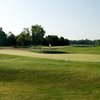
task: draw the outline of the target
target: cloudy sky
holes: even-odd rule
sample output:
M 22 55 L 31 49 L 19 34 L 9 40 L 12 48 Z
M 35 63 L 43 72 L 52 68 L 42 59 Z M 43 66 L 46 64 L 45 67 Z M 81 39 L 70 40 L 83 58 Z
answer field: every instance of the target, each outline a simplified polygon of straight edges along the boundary
M 69 39 L 100 39 L 100 0 L 0 0 L 0 26 L 4 28 L 2 29 L 7 33 L 10 31 L 12 31 L 15 35 L 20 33 L 23 29 L 28 27 L 31 28 L 31 26 L 37 24 L 42 25 L 46 31 L 46 35 L 51 34 L 62 36 L 63 36 Z

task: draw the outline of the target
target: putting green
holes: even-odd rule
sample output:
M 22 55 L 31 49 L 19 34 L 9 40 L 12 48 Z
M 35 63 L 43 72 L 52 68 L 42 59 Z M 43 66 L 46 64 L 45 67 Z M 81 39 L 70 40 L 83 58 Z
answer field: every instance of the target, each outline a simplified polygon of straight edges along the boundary
M 35 53 L 23 50 L 13 49 L 0 49 L 0 53 L 3 54 L 7 54 L 16 55 L 25 56 L 37 58 L 42 58 L 55 59 L 64 60 L 79 61 L 95 62 L 100 62 L 100 55 L 94 54 L 45 54 Z

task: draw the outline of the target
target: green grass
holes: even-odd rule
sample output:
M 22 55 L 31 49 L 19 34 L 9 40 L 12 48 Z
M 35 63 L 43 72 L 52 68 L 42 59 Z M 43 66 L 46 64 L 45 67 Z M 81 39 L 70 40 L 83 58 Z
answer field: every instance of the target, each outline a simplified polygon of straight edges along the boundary
M 80 54 L 100 54 L 100 46 L 96 47 L 91 46 L 81 47 L 70 46 L 68 47 L 64 47 L 60 48 L 62 47 L 56 49 L 62 51 L 69 53 Z
M 0 100 L 99 100 L 100 98 L 100 62 L 79 62 L 69 61 L 57 60 L 43 59 L 27 57 L 16 56 L 6 55 L 0 54 Z
M 33 52 L 43 53 L 47 52 L 47 54 L 50 50 L 51 52 L 52 54 L 52 51 L 55 51 L 56 54 L 56 52 L 61 53 L 59 52 L 70 54 L 100 54 L 100 46 L 96 47 L 92 46 L 81 47 L 73 46 L 61 46 L 63 47 L 59 46 L 61 47 L 57 46 L 59 47 L 53 47 L 50 49 L 48 47 L 44 47 L 38 48 L 39 47 L 35 48 L 34 48 L 29 49 Z

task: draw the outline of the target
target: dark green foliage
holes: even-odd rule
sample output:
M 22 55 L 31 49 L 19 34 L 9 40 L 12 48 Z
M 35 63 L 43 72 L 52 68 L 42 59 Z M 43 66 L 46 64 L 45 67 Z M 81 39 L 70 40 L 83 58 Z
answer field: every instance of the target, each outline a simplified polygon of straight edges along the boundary
M 44 45 L 48 45 L 51 44 L 53 46 L 62 46 L 69 45 L 69 40 L 67 39 L 65 39 L 62 37 L 59 38 L 57 35 L 49 35 L 45 37 L 44 41 Z
M 83 39 L 81 40 L 70 40 L 70 44 L 75 45 L 92 45 L 99 46 L 100 44 L 100 40 L 99 39 L 97 40 L 92 40 L 84 39 L 86 40 Z
M 43 27 L 40 26 L 42 25 L 35 25 L 31 27 L 32 35 L 32 44 L 35 45 L 42 45 L 43 41 L 43 38 L 45 34 L 45 29 L 44 31 Z
M 40 45 L 47 45 L 47 47 L 50 43 L 52 46 L 58 46 L 62 45 L 61 46 L 65 45 L 69 45 L 69 44 L 68 40 L 63 38 L 64 37 L 58 38 L 58 36 L 56 35 L 49 35 L 45 38 L 44 39 L 45 31 L 41 25 L 35 25 L 31 27 L 31 31 L 30 32 L 28 28 L 24 28 L 22 32 L 18 35 L 16 36 L 11 32 L 8 33 L 10 34 L 4 34 L 6 33 L 2 31 L 2 28 L 0 28 L 0 45 L 3 46 L 14 46 L 14 47 L 19 46 L 26 47 L 24 46 L 37 45 L 35 46 Z M 32 36 L 31 34 L 32 32 Z
M 98 46 L 100 45 L 100 40 L 95 40 L 94 43 L 97 47 Z
M 8 46 L 16 46 L 16 36 L 11 32 L 10 31 L 7 37 L 8 41 Z
M 1 27 L 0 29 L 0 46 L 4 46 L 7 45 L 7 37 L 5 33 L 2 29 Z
M 64 37 L 60 37 L 59 40 L 59 45 L 63 46 L 64 44 L 65 46 L 65 41 Z
M 47 44 L 51 44 L 53 46 L 57 46 L 58 44 L 59 39 L 57 35 L 48 35 L 46 38 Z
M 30 32 L 28 28 L 24 28 L 24 29 L 21 33 L 21 34 L 17 36 L 17 45 L 20 46 L 27 46 L 31 45 L 31 37 Z

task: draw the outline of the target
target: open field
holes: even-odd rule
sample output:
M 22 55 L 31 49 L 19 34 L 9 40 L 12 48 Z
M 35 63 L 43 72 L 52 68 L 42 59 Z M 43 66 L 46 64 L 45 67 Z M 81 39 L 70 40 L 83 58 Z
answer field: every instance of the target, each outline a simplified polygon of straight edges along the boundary
M 0 49 L 0 53 L 5 54 L 19 55 L 24 56 L 32 57 L 37 58 L 42 58 L 55 59 L 64 60 L 69 61 L 67 60 L 76 61 L 80 61 L 95 62 L 100 62 L 100 55 L 96 53 L 94 54 L 90 54 L 92 53 L 88 54 L 82 54 L 76 53 L 75 55 L 75 53 L 61 54 L 44 54 L 32 52 L 29 51 L 31 50 L 27 50 L 13 49 Z M 96 49 L 95 53 L 96 52 L 98 52 L 99 54 L 100 50 Z M 86 52 L 88 53 L 89 51 L 88 50 L 85 50 L 85 52 L 88 51 Z M 84 52 L 84 51 L 84 50 L 81 50 L 81 52 Z M 59 47 L 58 49 L 60 49 Z M 63 49 L 62 47 L 61 49 Z
M 5 48 L 0 49 L 0 100 L 100 100 L 100 52 L 99 47 L 93 47 L 93 49 L 92 50 L 88 47 L 83 48 L 77 47 L 79 48 L 73 47 L 54 47 L 51 49 L 63 51 L 69 52 L 68 51 L 68 48 L 73 50 L 69 50 L 72 53 L 62 54 L 44 54 L 32 52 L 38 49 L 14 49 L 9 48 L 3 49 Z M 73 48 L 76 48 L 75 52 L 74 52 Z M 92 52 L 88 53 L 90 52 L 88 50 L 92 51 Z
M 43 59 L 27 57 L 15 56 L 9 55 L 5 55 L 1 54 L 0 57 L 0 100 L 99 100 L 100 98 L 100 62 L 77 62 L 69 61 L 57 60 Z

